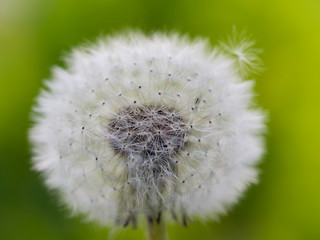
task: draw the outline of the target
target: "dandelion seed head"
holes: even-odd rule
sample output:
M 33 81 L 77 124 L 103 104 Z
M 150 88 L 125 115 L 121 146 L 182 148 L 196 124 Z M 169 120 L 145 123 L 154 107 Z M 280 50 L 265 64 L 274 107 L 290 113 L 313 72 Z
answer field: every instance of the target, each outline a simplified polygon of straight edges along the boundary
M 214 218 L 226 212 L 240 197 L 250 184 L 257 182 L 257 171 L 255 167 L 263 152 L 264 113 L 253 107 L 252 90 L 253 82 L 244 79 L 243 71 L 255 70 L 256 57 L 248 44 L 234 51 L 235 56 L 231 54 L 221 45 L 211 49 L 205 41 L 200 39 L 192 41 L 177 34 L 154 34 L 148 37 L 138 32 L 101 39 L 90 46 L 77 48 L 66 58 L 66 68 L 53 68 L 52 78 L 46 82 L 47 90 L 42 91 L 34 108 L 34 125 L 30 132 L 30 138 L 33 145 L 33 167 L 42 174 L 48 187 L 57 191 L 64 203 L 76 214 L 84 214 L 89 219 L 105 224 L 137 225 L 139 215 L 146 215 L 149 220 L 157 221 L 164 217 L 174 219 L 185 224 L 189 217 Z M 247 64 L 239 64 L 239 59 Z

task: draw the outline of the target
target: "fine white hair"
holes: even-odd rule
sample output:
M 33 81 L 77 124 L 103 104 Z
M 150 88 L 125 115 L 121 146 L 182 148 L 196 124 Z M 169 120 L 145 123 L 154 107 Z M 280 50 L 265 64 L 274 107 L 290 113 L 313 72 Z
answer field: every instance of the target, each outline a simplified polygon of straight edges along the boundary
M 256 107 L 253 101 L 253 81 L 246 79 L 249 72 L 257 69 L 259 61 L 250 41 L 243 39 L 237 42 L 230 40 L 213 48 L 203 39 L 190 40 L 186 35 L 156 33 L 148 36 L 141 33 L 134 32 L 128 34 L 116 35 L 99 39 L 96 43 L 74 49 L 65 59 L 66 68 L 54 67 L 51 80 L 46 81 L 46 89 L 41 92 L 33 112 L 34 125 L 30 132 L 30 138 L 33 145 L 33 167 L 41 173 L 48 187 L 58 192 L 63 202 L 76 214 L 80 213 L 104 225 L 115 223 L 136 225 L 136 216 L 147 215 L 150 219 L 163 213 L 163 217 L 177 219 L 184 222 L 190 217 L 197 217 L 201 219 L 218 217 L 237 201 L 250 184 L 256 182 L 258 173 L 256 166 L 263 153 L 264 113 Z M 155 137 L 162 132 L 163 138 Z M 155 110 L 158 115 L 151 117 Z

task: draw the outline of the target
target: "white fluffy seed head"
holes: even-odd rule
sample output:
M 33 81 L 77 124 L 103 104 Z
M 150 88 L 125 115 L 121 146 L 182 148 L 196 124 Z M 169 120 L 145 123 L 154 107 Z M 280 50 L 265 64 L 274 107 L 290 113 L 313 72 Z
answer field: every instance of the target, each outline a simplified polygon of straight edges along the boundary
M 224 45 L 211 49 L 205 41 L 197 39 L 193 41 L 175 34 L 155 34 L 148 36 L 138 33 L 102 38 L 92 46 L 75 49 L 66 59 L 66 69 L 54 67 L 52 79 L 46 82 L 47 89 L 40 94 L 37 105 L 34 109 L 34 126 L 31 130 L 30 137 L 34 152 L 33 162 L 34 168 L 42 173 L 48 186 L 58 191 L 64 203 L 76 213 L 83 213 L 90 219 L 105 224 L 118 223 L 124 225 L 131 224 L 135 227 L 138 215 L 146 215 L 150 221 L 160 221 L 161 216 L 171 217 L 185 223 L 188 216 L 196 216 L 200 218 L 215 217 L 225 212 L 227 208 L 236 202 L 250 183 L 256 182 L 257 172 L 255 167 L 263 152 L 263 143 L 261 135 L 264 128 L 264 115 L 252 105 L 252 81 L 245 80 L 248 70 L 256 70 L 257 57 L 251 49 L 251 44 L 243 40 L 236 45 Z

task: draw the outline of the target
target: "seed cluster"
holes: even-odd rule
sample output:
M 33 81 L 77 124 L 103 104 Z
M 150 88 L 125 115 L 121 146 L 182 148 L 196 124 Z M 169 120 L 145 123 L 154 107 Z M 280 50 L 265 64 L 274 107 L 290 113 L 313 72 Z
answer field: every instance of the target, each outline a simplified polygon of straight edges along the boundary
M 130 156 L 140 157 L 145 160 L 148 159 L 163 161 L 169 159 L 180 152 L 186 143 L 187 127 L 182 119 L 174 109 L 171 109 L 164 106 L 130 106 L 119 111 L 118 115 L 111 120 L 108 127 L 109 141 L 115 151 L 127 157 Z

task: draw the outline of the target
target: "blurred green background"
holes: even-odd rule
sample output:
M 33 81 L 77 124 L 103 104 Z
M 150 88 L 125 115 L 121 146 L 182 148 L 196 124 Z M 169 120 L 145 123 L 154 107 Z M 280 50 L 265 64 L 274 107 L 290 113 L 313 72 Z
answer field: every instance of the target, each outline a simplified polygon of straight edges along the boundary
M 147 32 L 154 30 L 175 30 L 195 36 L 209 37 L 212 44 L 232 32 L 232 26 L 247 30 L 257 41 L 257 46 L 265 51 L 261 56 L 267 69 L 257 77 L 256 91 L 259 104 L 269 111 L 270 117 L 267 144 L 268 151 L 260 167 L 262 171 L 260 184 L 252 187 L 239 204 L 235 206 L 227 216 L 222 217 L 220 222 L 196 222 L 188 228 L 177 226 L 168 227 L 170 239 L 208 239 L 223 240 L 228 239 L 247 240 L 294 239 L 313 240 L 320 239 L 320 136 L 320 0 L 302 0 L 298 1 L 282 0 L 226 0 L 222 1 L 182 0 L 112 0 L 0 0 L 0 142 L 0 239 L 133 239 L 144 239 L 143 230 L 127 230 L 114 234 L 109 230 L 98 227 L 91 223 L 84 223 L 80 218 L 68 218 L 68 212 L 60 206 L 56 198 L 45 189 L 39 176 L 30 170 L 30 154 L 27 139 L 27 130 L 30 124 L 29 117 L 30 108 L 42 84 L 43 79 L 49 77 L 51 65 L 62 65 L 61 56 L 73 46 L 88 40 L 94 40 L 97 36 L 132 27 L 141 29 Z

